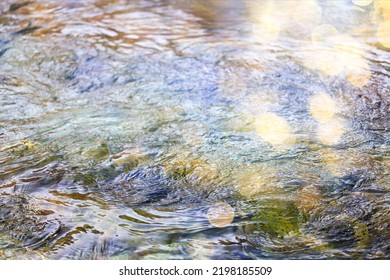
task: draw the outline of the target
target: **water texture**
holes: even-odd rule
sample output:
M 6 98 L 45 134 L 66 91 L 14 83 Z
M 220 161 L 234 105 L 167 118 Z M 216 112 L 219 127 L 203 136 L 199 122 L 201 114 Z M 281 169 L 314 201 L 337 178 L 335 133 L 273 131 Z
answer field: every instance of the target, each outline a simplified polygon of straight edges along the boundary
M 390 0 L 363 1 L 265 0 L 261 1 L 111 0 L 60 0 L 28 1 L 6 0 L 0 2 L 0 259 L 390 259 Z

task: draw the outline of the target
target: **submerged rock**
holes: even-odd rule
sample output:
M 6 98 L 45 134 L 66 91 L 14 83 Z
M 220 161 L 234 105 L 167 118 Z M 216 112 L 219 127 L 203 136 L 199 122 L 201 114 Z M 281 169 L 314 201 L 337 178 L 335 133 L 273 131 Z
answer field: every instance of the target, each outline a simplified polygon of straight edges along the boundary
M 52 214 L 51 210 L 39 209 L 29 203 L 26 197 L 19 195 L 3 194 L 0 195 L 0 232 L 2 235 L 6 235 L 13 240 L 18 240 L 5 245 L 5 248 L 26 248 L 35 249 L 42 248 L 48 245 L 49 241 L 61 230 L 61 223 L 54 218 L 50 218 Z

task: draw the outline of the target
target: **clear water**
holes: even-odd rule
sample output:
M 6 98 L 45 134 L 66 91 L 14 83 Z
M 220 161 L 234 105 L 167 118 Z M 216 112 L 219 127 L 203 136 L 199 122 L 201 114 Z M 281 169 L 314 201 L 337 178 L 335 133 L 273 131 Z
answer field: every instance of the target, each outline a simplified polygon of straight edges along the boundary
M 184 1 L 66 0 L 24 1 L 6 0 L 0 2 L 0 259 L 351 259 L 390 259 L 390 63 L 388 17 L 390 9 L 385 1 L 375 1 L 367 6 L 359 6 L 349 1 L 196 1 Z

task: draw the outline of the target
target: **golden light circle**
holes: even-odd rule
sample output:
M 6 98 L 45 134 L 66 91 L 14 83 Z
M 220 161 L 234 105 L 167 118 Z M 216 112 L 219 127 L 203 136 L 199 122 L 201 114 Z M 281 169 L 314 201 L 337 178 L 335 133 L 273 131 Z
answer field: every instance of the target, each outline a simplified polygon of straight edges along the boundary
M 377 31 L 377 37 L 379 41 L 381 44 L 382 45 L 387 48 L 390 48 L 390 20 L 388 21 L 384 21 L 379 24 Z
M 352 0 L 352 1 L 355 5 L 362 6 L 366 6 L 370 5 L 373 1 L 374 0 Z
M 335 101 L 328 95 L 324 93 L 320 93 L 315 95 L 310 99 L 309 104 L 309 110 L 312 117 L 319 122 L 323 123 L 327 122 L 331 120 L 335 114 L 337 110 L 337 107 Z
M 233 221 L 234 217 L 234 211 L 232 207 L 228 204 L 224 202 L 220 202 L 210 207 L 207 213 L 207 216 L 210 223 L 212 225 L 215 227 L 222 228 L 228 226 Z
M 285 119 L 273 113 L 266 112 L 260 115 L 256 118 L 254 124 L 257 132 L 261 138 L 272 145 L 277 146 L 288 144 L 292 144 L 295 142 L 294 138 L 291 134 L 291 130 L 290 127 Z
M 375 7 L 374 9 L 376 13 L 375 15 L 379 16 L 380 14 L 380 18 L 384 20 L 385 21 L 389 21 L 390 19 L 390 1 L 386 0 L 376 0 L 375 3 Z

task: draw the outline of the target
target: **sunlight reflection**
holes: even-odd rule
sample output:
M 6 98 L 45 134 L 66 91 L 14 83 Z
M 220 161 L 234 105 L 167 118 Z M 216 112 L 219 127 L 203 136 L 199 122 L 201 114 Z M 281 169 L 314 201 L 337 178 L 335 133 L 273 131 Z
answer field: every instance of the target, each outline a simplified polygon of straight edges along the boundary
M 375 9 L 377 14 L 380 14 L 381 18 L 385 21 L 390 21 L 390 1 L 386 0 L 376 0 L 375 3 Z
M 390 20 L 386 20 L 388 21 L 381 22 L 378 27 L 377 32 L 377 36 L 379 41 L 384 47 L 389 48 L 390 48 Z
M 256 131 L 262 139 L 271 144 L 275 147 L 282 147 L 286 145 L 291 145 L 295 143 L 295 139 L 291 132 L 290 126 L 285 119 L 273 113 L 265 113 L 258 116 L 255 121 L 254 124 L 256 128 Z
M 220 202 L 210 207 L 207 213 L 207 216 L 210 223 L 212 225 L 215 227 L 222 228 L 227 226 L 233 221 L 234 217 L 234 209 L 228 204 L 224 202 Z
M 370 5 L 373 1 L 374 0 L 352 0 L 352 1 L 355 5 L 362 6 L 366 6 Z
M 26 236 L 52 259 L 211 259 L 301 258 L 308 259 L 339 258 L 390 258 L 386 253 L 390 239 L 386 232 L 387 193 L 390 189 L 390 157 L 387 138 L 389 120 L 388 103 L 390 32 L 390 0 L 245 0 L 241 1 L 201 0 L 197 1 L 49 0 L 50 4 L 38 4 L 34 1 L 9 0 L 0 2 L 2 32 L 0 43 L 1 72 L 0 124 L 0 216 L 10 216 L 6 224 L 0 222 L 0 242 L 18 249 Z
M 310 99 L 309 104 L 309 110 L 312 117 L 316 120 L 321 123 L 325 123 L 331 120 L 335 114 L 337 110 L 337 107 L 335 102 L 329 95 L 322 93 L 320 93 L 315 95 Z

